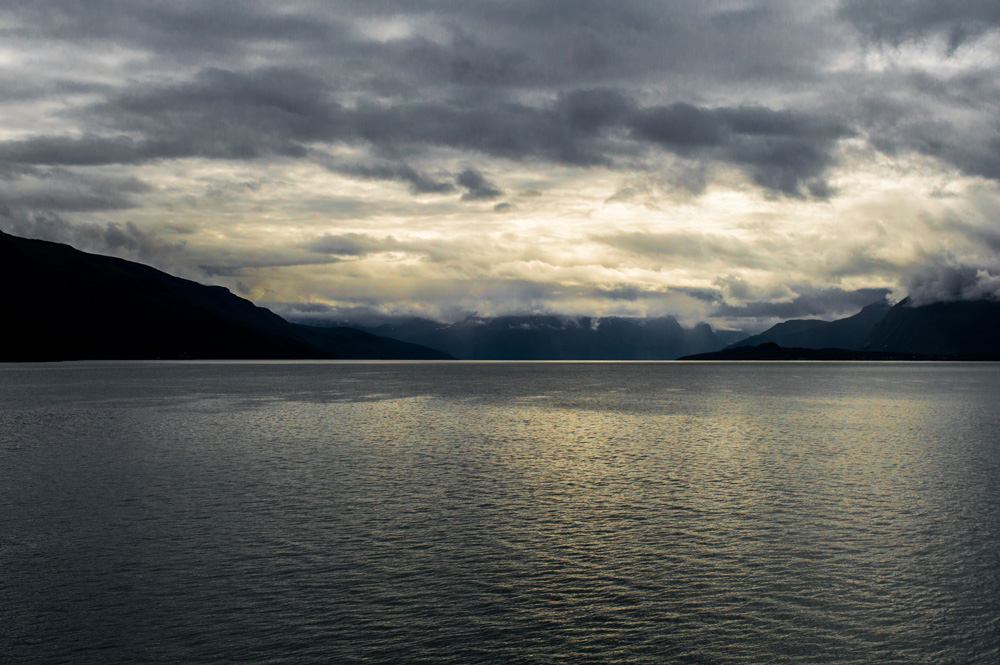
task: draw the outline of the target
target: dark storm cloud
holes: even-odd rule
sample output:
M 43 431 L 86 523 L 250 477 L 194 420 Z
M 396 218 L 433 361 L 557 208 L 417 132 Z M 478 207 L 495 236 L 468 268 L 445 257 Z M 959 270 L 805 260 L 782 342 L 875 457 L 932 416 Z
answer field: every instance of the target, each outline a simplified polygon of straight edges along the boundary
M 134 177 L 87 173 L 61 168 L 33 168 L 28 170 L 13 171 L 0 178 L 0 200 L 10 210 L 23 210 L 41 212 L 89 212 L 130 209 L 138 205 L 136 195 L 148 192 L 151 188 L 148 184 Z
M 29 139 L 17 140 L 0 143 L 0 161 L 13 164 L 85 166 L 116 164 L 136 164 L 158 155 L 143 142 L 138 142 L 126 137 L 106 138 L 92 135 L 80 138 L 43 136 Z
M 855 313 L 867 305 L 885 299 L 890 289 L 868 288 L 848 291 L 838 288 L 818 288 L 806 286 L 800 286 L 793 289 L 799 293 L 792 300 L 783 302 L 759 301 L 736 305 L 720 302 L 714 307 L 713 315 L 727 318 L 784 319 L 814 317 L 835 313 Z
M 983 299 L 1000 300 L 1000 270 L 958 263 L 943 257 L 938 257 L 914 269 L 906 278 L 904 284 L 912 304 L 918 306 L 936 302 L 946 302 Z
M 464 189 L 461 199 L 465 201 L 478 201 L 495 199 L 502 195 L 503 191 L 490 181 L 479 171 L 473 168 L 467 168 L 456 175 L 439 173 L 433 176 L 402 163 L 385 162 L 370 164 L 331 159 L 321 155 L 317 159 L 329 169 L 342 174 L 365 179 L 400 182 L 408 184 L 412 194 L 441 194 L 454 191 L 458 188 Z
M 425 49 L 436 57 L 398 59 L 401 66 L 413 65 L 409 75 L 418 74 L 417 63 L 424 66 L 423 73 L 430 80 L 481 86 L 484 81 L 493 86 L 513 85 L 566 89 L 604 85 L 610 81 L 630 81 L 633 85 L 662 80 L 664 72 L 681 79 L 705 79 L 706 73 L 736 80 L 803 80 L 822 64 L 821 52 L 826 41 L 821 26 L 795 20 L 782 6 L 795 7 L 795 3 L 769 2 L 748 10 L 717 2 L 666 2 L 651 0 L 625 0 L 618 2 L 579 0 L 538 3 L 531 0 L 514 0 L 506 2 L 436 2 L 429 11 L 453 29 L 451 37 Z M 354 3 L 355 11 L 387 15 L 415 13 L 412 4 L 401 1 L 380 3 Z M 792 27 L 778 48 L 762 40 L 759 34 Z M 467 61 L 475 76 L 458 76 Z
M 439 194 L 454 191 L 455 185 L 449 181 L 437 179 L 406 164 L 390 163 L 367 164 L 361 163 L 334 163 L 321 158 L 321 161 L 331 170 L 339 173 L 365 179 L 399 182 L 408 184 L 412 194 Z
M 451 101 L 403 102 L 389 107 L 370 105 L 362 106 L 351 113 L 351 127 L 356 136 L 383 150 L 436 146 L 471 151 L 487 156 L 519 160 L 539 158 L 554 162 L 581 165 L 608 163 L 612 155 L 605 154 L 589 135 L 577 136 L 551 108 L 530 106 L 512 102 L 483 101 L 456 99 Z
M 616 158 L 645 145 L 703 160 L 734 164 L 765 189 L 794 196 L 830 197 L 823 175 L 834 162 L 836 142 L 852 133 L 847 125 L 803 109 L 772 109 L 763 104 L 705 105 L 695 100 L 736 81 L 777 86 L 818 82 L 836 42 L 818 19 L 811 22 L 797 4 L 774 1 L 733 7 L 725 3 L 654 2 L 650 0 L 475 3 L 442 0 L 417 7 L 405 2 L 283 3 L 280 9 L 265 3 L 122 2 L 105 0 L 84 5 L 66 0 L 7 4 L 12 36 L 85 44 L 99 42 L 128 45 L 164 59 L 229 62 L 231 68 L 203 68 L 196 78 L 163 85 L 136 81 L 82 112 L 85 136 L 41 135 L 0 146 L 0 159 L 26 163 L 101 165 L 185 157 L 244 159 L 275 156 L 302 157 L 313 142 L 364 141 L 384 154 L 436 145 L 514 159 L 543 159 L 572 165 L 617 165 Z M 956 5 L 921 0 L 907 3 L 845 2 L 839 14 L 870 34 L 911 36 L 950 22 L 988 27 L 997 23 L 995 3 L 973 2 Z M 997 177 L 990 150 L 971 151 L 976 142 L 958 135 L 942 149 L 925 151 L 987 177 Z M 415 193 L 446 191 L 444 184 L 405 169 L 360 164 L 353 171 L 359 176 L 407 182 Z M 635 91 L 648 83 L 677 82 L 682 92 L 689 77 L 698 84 L 671 104 L 638 105 Z M 413 23 L 413 33 L 384 42 L 372 41 L 356 27 L 388 25 L 395 20 Z M 531 89 L 558 98 L 554 105 L 524 103 L 512 92 Z M 881 139 L 904 147 L 925 145 L 922 127 L 914 126 L 911 135 Z M 246 62 L 268 52 L 269 67 L 247 68 Z M 439 36 L 429 39 L 420 21 L 437 26 Z M 243 55 L 228 61 L 218 56 L 222 51 Z
M 64 191 L 36 192 L 24 193 L 6 198 L 7 204 L 13 207 L 58 212 L 93 212 L 130 209 L 136 206 L 135 201 L 128 195 L 118 191 Z
M 245 159 L 271 155 L 304 157 L 306 143 L 337 138 L 343 124 L 341 109 L 332 99 L 324 80 L 296 70 L 269 68 L 245 72 L 237 72 L 212 69 L 203 71 L 192 81 L 168 86 L 131 89 L 82 111 L 85 121 L 106 130 L 137 134 L 145 138 L 140 147 L 146 158 L 192 156 L 211 158 Z
M 267 69 L 245 73 L 216 70 L 204 70 L 193 81 L 165 86 L 128 89 L 75 113 L 91 132 L 81 137 L 43 136 L 0 143 L 0 162 L 85 166 L 115 164 L 135 164 L 159 159 L 193 157 L 235 159 L 250 159 L 270 155 L 301 157 L 306 155 L 304 143 L 336 137 L 340 108 L 330 101 L 321 82 L 299 72 Z M 98 133 L 116 132 L 109 137 Z
M 488 200 L 496 199 L 504 193 L 499 189 L 481 173 L 474 169 L 469 168 L 464 170 L 457 176 L 456 181 L 458 185 L 467 191 L 461 196 L 463 200 L 471 201 Z
M 622 155 L 633 154 L 637 147 L 658 148 L 678 155 L 732 164 L 745 171 L 759 186 L 793 196 L 822 193 L 822 175 L 834 164 L 837 142 L 853 132 L 840 122 L 808 113 L 755 107 L 703 108 L 684 103 L 661 106 L 641 107 L 620 92 L 600 91 L 577 91 L 560 98 L 553 106 L 539 108 L 513 104 L 484 106 L 434 103 L 406 104 L 387 109 L 367 109 L 357 114 L 361 136 L 376 144 L 392 143 L 438 145 L 471 150 L 490 156 L 517 159 L 543 158 L 559 163 L 584 166 L 602 164 L 611 165 Z
M 1000 179 L 1000 119 L 993 110 L 1000 102 L 1000 87 L 992 70 L 984 70 L 946 77 L 917 72 L 887 74 L 881 85 L 872 85 L 863 90 L 852 102 L 854 116 L 874 148 L 893 156 L 905 155 L 912 152 L 929 156 L 951 164 L 966 173 L 996 180 Z
M 403 0 L 378 1 L 352 0 L 323 3 L 289 0 L 278 4 L 252 1 L 196 2 L 192 0 L 96 0 L 82 4 L 73 0 L 39 0 L 29 3 L 4 1 L 0 6 L 12 37 L 84 44 L 89 47 L 113 44 L 154 53 L 162 60 L 187 62 L 229 58 L 246 61 L 263 52 L 301 62 L 336 58 L 356 71 L 357 79 L 398 79 L 404 85 L 448 84 L 477 87 L 541 85 L 575 86 L 625 78 L 639 83 L 669 68 L 680 74 L 698 76 L 708 69 L 739 79 L 751 74 L 759 80 L 778 75 L 787 80 L 794 68 L 807 72 L 823 63 L 816 51 L 823 40 L 821 32 L 783 9 L 797 4 L 772 0 L 749 9 L 716 2 L 621 0 L 612 3 L 593 0 L 475 2 L 439 0 L 417 4 Z M 390 25 L 394 20 L 415 23 L 412 33 L 383 42 L 369 40 L 363 28 Z M 798 32 L 788 31 L 780 49 L 762 42 L 757 32 L 797 26 Z
M 81 82 L 58 78 L 54 78 L 50 80 L 39 80 L 35 78 L 27 78 L 15 72 L 0 73 L 0 98 L 8 103 L 38 100 L 52 97 L 61 98 L 72 95 L 91 94 L 105 94 L 113 91 L 113 86 Z
M 448 192 L 446 179 L 424 176 L 425 167 L 406 157 L 439 147 L 516 160 L 543 160 L 561 164 L 624 168 L 621 159 L 650 148 L 735 165 L 766 190 L 796 196 L 828 196 L 823 176 L 846 129 L 805 109 L 708 105 L 696 99 L 726 81 L 797 85 L 817 77 L 830 42 L 820 23 L 797 18 L 778 0 L 735 10 L 726 3 L 655 2 L 651 0 L 475 3 L 441 0 L 417 7 L 401 0 L 287 3 L 154 1 L 141 3 L 101 0 L 83 6 L 68 0 L 42 0 L 28 5 L 6 3 L 10 37 L 62 44 L 126 46 L 148 54 L 149 62 L 163 66 L 162 76 L 148 76 L 102 93 L 104 100 L 68 113 L 81 125 L 72 133 L 42 133 L 0 145 L 0 161 L 29 164 L 99 165 L 194 157 L 224 159 L 305 158 L 315 144 L 362 143 L 394 166 L 364 160 L 341 171 L 357 177 L 405 182 L 415 194 Z M 669 104 L 640 102 L 646 84 L 662 88 L 665 80 L 692 82 L 677 86 L 679 99 Z M 168 62 L 197 63 L 195 76 L 171 73 Z M 381 41 L 370 34 L 400 24 L 401 35 Z M 787 30 L 779 46 L 760 38 L 782 28 Z
M 349 109 L 334 101 L 335 91 L 320 77 L 296 71 L 268 69 L 248 72 L 206 70 L 187 83 L 133 89 L 78 111 L 91 133 L 79 138 L 44 136 L 0 143 L 0 162 L 40 165 L 71 165 L 134 164 L 160 159 L 191 157 L 252 160 L 271 156 L 305 158 L 315 144 L 363 142 L 382 153 L 445 147 L 518 160 L 541 158 L 571 165 L 613 164 L 619 156 L 633 153 L 637 147 L 658 148 L 683 156 L 734 164 L 766 189 L 794 196 L 822 193 L 822 175 L 833 162 L 837 142 L 851 131 L 834 120 L 812 114 L 754 106 L 703 108 L 684 103 L 643 107 L 621 92 L 602 90 L 577 91 L 561 96 L 550 106 L 456 100 L 383 104 L 363 103 Z M 342 164 L 332 167 L 361 177 L 403 181 L 417 193 L 450 191 L 448 185 L 405 165 Z M 501 193 L 495 185 L 478 181 L 475 171 L 459 174 L 457 184 L 466 189 L 466 200 L 493 199 Z
M 590 90 L 577 90 L 561 96 L 555 107 L 555 113 L 564 125 L 581 135 L 593 135 L 606 128 L 621 123 L 635 112 L 635 103 L 620 91 L 607 89 L 594 89 Z
M 744 167 L 755 182 L 763 187 L 795 196 L 807 193 L 823 196 L 827 192 L 821 176 L 834 161 L 833 153 L 837 141 L 854 133 L 847 127 L 836 120 L 787 111 L 777 111 L 757 106 L 704 109 L 681 102 L 667 106 L 642 110 L 628 123 L 633 132 L 639 136 L 662 145 L 681 156 L 704 155 Z
M 308 3 L 299 6 L 248 1 L 146 0 L 137 3 L 127 0 L 89 0 L 85 3 L 68 0 L 34 0 L 29 3 L 3 1 L 0 10 L 9 20 L 9 32 L 19 37 L 81 42 L 89 44 L 112 43 L 145 50 L 154 50 L 166 56 L 185 57 L 245 48 L 248 43 L 316 42 L 332 39 L 342 35 L 339 23 L 328 16 L 306 11 Z
M 992 0 L 964 0 L 960 2 L 945 0 L 845 0 L 839 13 L 871 39 L 896 45 L 908 40 L 918 39 L 934 33 L 946 37 L 949 51 L 953 52 L 968 41 L 1000 26 L 1000 4 Z
M 462 37 L 455 41 L 449 51 L 442 54 L 448 66 L 449 81 L 459 85 L 484 86 L 501 86 L 526 83 L 537 77 L 525 54 L 510 50 L 497 48 L 488 48 L 467 37 Z

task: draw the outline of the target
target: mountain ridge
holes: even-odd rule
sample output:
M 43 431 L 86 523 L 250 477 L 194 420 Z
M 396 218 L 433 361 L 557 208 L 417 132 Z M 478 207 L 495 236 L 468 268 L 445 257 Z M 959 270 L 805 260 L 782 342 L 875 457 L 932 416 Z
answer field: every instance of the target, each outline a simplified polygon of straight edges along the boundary
M 686 354 L 718 349 L 745 333 L 734 331 L 715 331 L 705 322 L 686 329 L 672 316 L 649 318 L 566 316 L 548 314 L 490 316 L 471 316 L 453 323 L 440 323 L 425 319 L 412 318 L 362 327 L 366 331 L 439 349 L 461 359 L 476 360 L 671 360 Z
M 907 297 L 889 308 L 872 327 L 863 342 L 852 348 L 831 347 L 784 346 L 772 340 L 754 344 L 770 332 L 781 329 L 779 324 L 761 334 L 715 352 L 685 356 L 681 360 L 969 360 L 992 361 L 1000 360 L 1000 316 L 1000 302 L 990 299 L 946 301 L 915 306 Z M 852 320 L 865 322 L 859 317 L 874 306 L 870 305 L 853 317 L 806 327 L 805 334 L 823 330 L 823 326 Z M 878 314 L 877 310 L 869 310 L 870 319 Z M 787 341 L 792 335 L 776 336 Z M 855 325 L 853 333 L 859 332 Z
M 325 329 L 291 323 L 220 286 L 208 286 L 168 274 L 140 263 L 83 252 L 64 244 L 18 237 L 0 231 L 0 281 L 13 286 L 0 292 L 0 305 L 6 317 L 5 343 L 0 347 L 0 361 L 29 361 L 113 359 L 446 359 L 448 354 L 352 329 L 339 328 Z
M 814 319 L 794 319 L 780 323 L 759 334 L 746 338 L 726 347 L 728 349 L 744 346 L 757 346 L 764 343 L 773 342 L 784 348 L 810 348 L 817 349 L 832 348 L 859 349 L 867 340 L 873 327 L 883 319 L 893 306 L 889 302 L 884 300 L 867 305 L 856 314 L 845 318 L 829 321 Z
M 944 301 L 915 306 L 909 298 L 905 298 L 892 308 L 873 329 L 870 336 L 860 348 L 869 351 L 881 351 L 890 349 L 894 351 L 927 354 L 955 354 L 967 356 L 1000 356 L 1000 302 L 989 299 Z
M 1000 357 L 1000 302 L 989 300 L 939 302 L 917 306 L 907 298 L 891 306 L 885 301 L 870 304 L 855 315 L 834 321 L 795 319 L 778 324 L 760 334 L 736 341 L 742 332 L 714 330 L 705 322 L 686 329 L 672 316 L 643 319 L 620 317 L 575 317 L 543 314 L 486 318 L 475 316 L 450 324 L 412 318 L 365 327 L 321 326 L 292 322 L 221 287 L 199 284 L 136 262 L 82 252 L 67 245 L 18 237 L 0 231 L 0 279 L 8 287 L 0 291 L 0 309 L 5 312 L 4 341 L 0 348 L 0 361 L 104 359 L 441 359 L 457 357 L 476 360 L 665 360 L 709 353 L 753 349 L 743 354 L 816 356 L 802 350 L 821 350 L 828 356 L 846 359 L 845 353 L 902 355 L 909 359 L 990 359 Z

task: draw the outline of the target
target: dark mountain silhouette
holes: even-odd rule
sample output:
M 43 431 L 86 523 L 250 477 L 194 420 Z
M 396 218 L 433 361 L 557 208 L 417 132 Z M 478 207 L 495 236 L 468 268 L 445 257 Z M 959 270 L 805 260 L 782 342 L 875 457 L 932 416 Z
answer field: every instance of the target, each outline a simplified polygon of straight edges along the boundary
M 520 360 L 651 360 L 674 359 L 681 355 L 717 349 L 743 336 L 742 332 L 714 331 L 707 323 L 685 328 L 673 317 L 643 319 L 610 317 L 602 318 L 542 315 L 487 317 L 473 316 L 452 324 L 444 324 L 422 319 L 406 319 L 364 328 L 371 332 L 436 348 L 463 359 Z
M 760 334 L 752 336 L 733 344 L 729 348 L 758 345 L 771 342 L 786 348 L 800 348 L 823 349 L 831 348 L 858 349 L 866 342 L 874 326 L 884 318 L 892 306 L 887 300 L 865 306 L 859 313 L 847 318 L 831 321 L 807 319 L 791 320 L 776 325 Z
M 912 353 L 974 357 L 1000 357 L 1000 302 L 988 300 L 942 302 L 913 307 L 908 297 L 895 305 L 873 329 L 861 349 L 871 351 L 881 351 L 888 350 Z
M 710 359 L 941 359 L 1000 358 L 1000 302 L 989 300 L 950 302 L 913 306 L 907 298 L 891 308 L 885 303 L 871 304 L 856 315 L 836 321 L 792 320 L 733 345 L 743 333 L 714 330 L 704 323 L 685 329 L 673 316 L 650 319 L 535 316 L 471 317 L 450 325 L 421 319 L 398 320 L 362 330 L 341 326 L 321 327 L 292 323 L 220 287 L 204 286 L 130 261 L 85 253 L 62 244 L 20 238 L 0 232 L 0 307 L 4 313 L 0 361 L 95 359 L 261 358 L 335 358 L 432 359 L 453 356 L 470 359 L 527 360 L 649 360 L 696 356 L 731 345 Z
M 89 359 L 174 359 L 185 358 L 218 359 L 335 359 L 340 358 L 429 359 L 448 357 L 437 351 L 347 328 L 319 328 L 291 323 L 219 286 L 206 286 L 170 275 L 144 265 L 120 259 L 85 253 L 63 244 L 21 238 L 0 232 L 0 306 L 4 313 L 3 343 L 0 347 L 0 361 L 35 361 Z
M 943 302 L 914 307 L 909 299 L 905 299 L 890 308 L 879 321 L 872 325 L 866 340 L 852 348 L 823 348 L 785 345 L 781 343 L 811 335 L 810 341 L 818 339 L 834 324 L 850 322 L 854 335 L 862 326 L 864 313 L 873 318 L 879 313 L 867 307 L 854 317 L 820 325 L 815 324 L 796 330 L 780 324 L 756 337 L 760 338 L 775 331 L 780 342 L 770 341 L 760 344 L 747 344 L 752 338 L 718 352 L 685 356 L 681 360 L 1000 360 L 1000 302 L 989 300 Z M 803 322 L 791 321 L 797 325 Z

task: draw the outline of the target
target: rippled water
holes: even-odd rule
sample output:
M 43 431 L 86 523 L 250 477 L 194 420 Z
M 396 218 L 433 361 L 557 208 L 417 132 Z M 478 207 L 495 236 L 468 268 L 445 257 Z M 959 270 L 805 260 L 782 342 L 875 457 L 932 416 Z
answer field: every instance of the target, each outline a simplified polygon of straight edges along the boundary
M 0 367 L 0 662 L 505 663 L 997 663 L 1000 659 L 1000 366 L 991 364 L 369 363 L 79 363 Z

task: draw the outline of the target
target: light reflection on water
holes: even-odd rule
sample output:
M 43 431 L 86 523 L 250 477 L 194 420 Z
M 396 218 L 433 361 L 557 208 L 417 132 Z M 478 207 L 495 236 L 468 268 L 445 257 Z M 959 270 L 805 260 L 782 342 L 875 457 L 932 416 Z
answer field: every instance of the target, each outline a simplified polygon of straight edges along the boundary
M 0 367 L 0 620 L 8 662 L 635 662 L 994 663 L 1000 660 L 1000 523 L 996 503 L 1000 466 L 996 401 L 1000 368 L 990 364 L 354 363 L 85 363 Z

